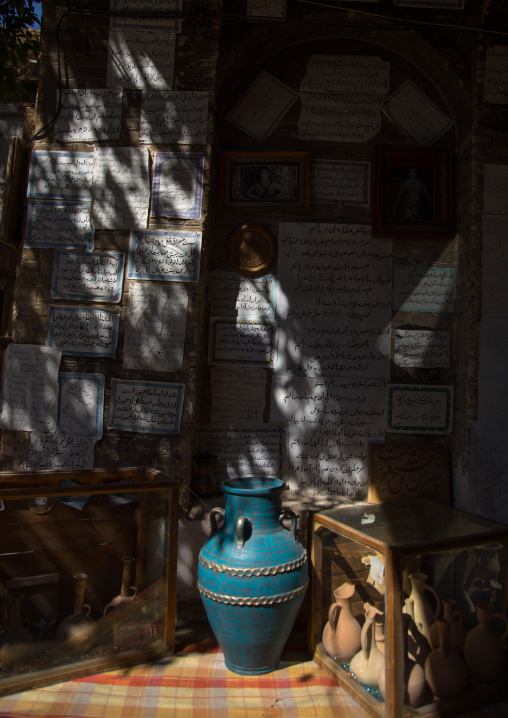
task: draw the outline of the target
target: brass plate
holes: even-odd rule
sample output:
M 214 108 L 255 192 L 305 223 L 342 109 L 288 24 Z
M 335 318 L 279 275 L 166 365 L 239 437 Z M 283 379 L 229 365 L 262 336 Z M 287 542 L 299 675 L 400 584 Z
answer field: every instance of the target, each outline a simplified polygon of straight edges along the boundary
M 261 227 L 244 225 L 232 233 L 228 241 L 227 250 L 227 259 L 235 271 L 247 276 L 258 276 L 266 273 L 277 259 L 277 245 L 273 236 Z

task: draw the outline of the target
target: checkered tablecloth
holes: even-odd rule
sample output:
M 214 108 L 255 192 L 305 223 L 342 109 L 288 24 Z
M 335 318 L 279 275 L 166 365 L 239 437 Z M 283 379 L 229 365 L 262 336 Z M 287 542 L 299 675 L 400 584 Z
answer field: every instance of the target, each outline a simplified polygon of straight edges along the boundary
M 19 693 L 0 698 L 0 716 L 12 718 L 38 717 L 51 718 L 189 718 L 193 716 L 199 718 L 298 718 L 330 718 L 338 715 L 342 718 L 367 718 L 368 714 L 342 689 L 337 686 L 305 653 L 291 655 L 289 660 L 283 660 L 278 670 L 269 674 L 253 677 L 234 674 L 226 668 L 223 655 L 213 642 L 188 646 L 173 656 L 158 662 L 125 668 Z
M 291 718 L 368 718 L 367 712 L 352 699 L 349 694 L 338 686 L 303 652 L 284 654 L 279 669 L 269 674 L 254 677 L 235 674 L 226 668 L 223 655 L 213 640 L 185 646 L 176 654 L 161 661 L 112 671 L 18 693 L 0 698 L 0 718 Z M 465 714 L 462 718 L 507 718 L 508 702 Z

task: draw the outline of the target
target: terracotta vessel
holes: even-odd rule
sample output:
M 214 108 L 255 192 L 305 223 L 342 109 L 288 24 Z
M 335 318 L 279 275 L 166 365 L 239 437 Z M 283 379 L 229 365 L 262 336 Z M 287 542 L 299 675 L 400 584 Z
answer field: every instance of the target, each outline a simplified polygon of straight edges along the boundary
M 354 584 L 344 583 L 334 591 L 335 602 L 330 607 L 328 615 L 328 621 L 323 630 L 322 639 L 323 645 L 328 655 L 340 662 L 348 660 L 361 649 L 361 627 L 351 611 L 350 601 L 355 591 Z
M 94 621 L 90 618 L 91 608 L 89 604 L 84 603 L 84 598 L 86 582 L 88 577 L 86 573 L 79 573 L 74 575 L 75 589 L 75 597 L 74 612 L 60 622 L 55 635 L 56 639 L 68 648 L 83 652 L 91 648 L 95 642 L 97 635 L 97 627 Z
M 420 705 L 422 701 L 425 689 L 425 674 L 422 666 L 409 657 L 408 650 L 408 637 L 409 629 L 412 618 L 405 613 L 402 618 L 403 620 L 403 650 L 404 672 L 403 676 L 405 693 L 404 702 L 412 707 L 416 707 Z M 382 696 L 386 700 L 386 672 L 384 664 L 380 666 L 378 674 L 378 685 Z
M 426 659 L 432 649 L 427 638 L 419 631 L 414 618 L 414 600 L 407 597 L 403 610 L 403 614 L 409 616 L 408 625 L 408 633 L 407 637 L 408 645 L 408 657 L 413 660 L 423 667 Z
M 430 626 L 436 621 L 441 609 L 441 601 L 435 589 L 427 584 L 427 575 L 420 572 L 413 572 L 409 577 L 411 584 L 411 592 L 409 598 L 413 600 L 414 604 L 414 620 L 419 631 L 428 639 Z M 435 597 L 437 605 L 435 609 L 433 609 L 425 594 L 426 591 L 431 593 Z
M 103 615 L 105 616 L 112 611 L 129 606 L 135 599 L 137 591 L 136 586 L 130 585 L 132 568 L 135 562 L 135 558 L 131 557 L 125 557 L 122 559 L 123 563 L 123 568 L 120 594 L 111 600 L 105 607 Z
M 443 610 L 443 618 L 451 623 L 450 634 L 450 641 L 452 648 L 462 655 L 464 654 L 464 644 L 467 633 L 467 629 L 462 625 L 462 615 L 459 611 L 455 609 L 456 603 L 455 599 L 448 598 L 442 600 Z M 429 641 L 430 645 L 433 650 L 439 647 L 439 631 L 438 622 L 434 622 L 430 627 L 429 632 Z
M 439 700 L 452 698 L 461 694 L 466 690 L 468 683 L 468 672 L 463 659 L 450 645 L 450 637 L 451 623 L 443 618 L 439 618 L 438 625 L 440 642 L 438 647 L 430 653 L 425 662 L 425 678 L 435 698 Z
M 350 670 L 361 683 L 373 686 L 378 686 L 378 678 L 380 671 L 385 672 L 385 657 L 377 647 L 374 625 L 375 618 L 383 613 L 369 604 L 365 604 L 365 622 L 362 628 L 361 635 L 361 649 L 352 659 L 350 665 Z M 370 633 L 370 645 L 368 640 Z
M 506 653 L 506 644 L 505 640 L 508 633 L 508 623 L 505 615 L 494 613 L 492 606 L 485 604 L 478 604 L 476 610 L 478 625 L 471 629 L 467 634 L 464 647 L 464 654 L 466 663 L 471 679 L 475 682 L 481 684 L 488 684 L 496 681 L 504 671 L 507 662 Z M 501 619 L 505 625 L 505 632 L 500 636 L 490 624 L 495 619 Z

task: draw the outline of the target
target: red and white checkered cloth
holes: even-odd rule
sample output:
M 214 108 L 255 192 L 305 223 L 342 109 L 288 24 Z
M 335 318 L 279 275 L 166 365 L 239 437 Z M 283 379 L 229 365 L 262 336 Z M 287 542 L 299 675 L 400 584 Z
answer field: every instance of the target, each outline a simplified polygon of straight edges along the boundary
M 335 684 L 305 653 L 284 654 L 279 670 L 260 676 L 243 676 L 230 672 L 225 666 L 223 655 L 212 640 L 188 646 L 175 655 L 160 661 L 112 671 L 22 692 L 0 698 L 0 718 L 11 718 L 272 718 L 368 718 L 368 714 L 346 691 Z M 468 718 L 507 718 L 508 702 L 466 714 Z

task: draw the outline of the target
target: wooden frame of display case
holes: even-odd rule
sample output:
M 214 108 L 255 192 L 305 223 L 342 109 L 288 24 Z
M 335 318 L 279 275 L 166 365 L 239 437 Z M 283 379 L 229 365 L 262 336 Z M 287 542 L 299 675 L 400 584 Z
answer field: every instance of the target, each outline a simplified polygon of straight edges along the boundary
M 333 679 L 351 694 L 374 718 L 423 718 L 452 716 L 470 709 L 498 701 L 508 695 L 508 670 L 493 684 L 472 689 L 457 697 L 428 703 L 419 707 L 412 707 L 404 703 L 403 665 L 403 629 L 402 612 L 404 589 L 404 562 L 418 563 L 421 559 L 442 552 L 470 549 L 474 550 L 494 544 L 504 549 L 505 559 L 500 568 L 504 576 L 503 591 L 503 608 L 508 616 L 508 601 L 506 581 L 508 574 L 508 526 L 422 499 L 416 501 L 410 499 L 381 504 L 343 507 L 335 510 L 314 513 L 309 516 L 308 536 L 310 565 L 311 599 L 308 627 L 308 647 L 316 663 Z M 354 680 L 341 665 L 327 654 L 320 639 L 331 603 L 323 606 L 323 595 L 334 587 L 331 575 L 332 562 L 337 567 L 335 581 L 338 585 L 349 582 L 356 586 L 356 601 L 362 610 L 364 601 L 379 607 L 381 601 L 385 606 L 386 700 L 380 702 L 358 681 Z M 438 522 L 455 517 L 464 526 L 470 522 L 471 532 L 467 535 L 440 539 L 423 531 L 419 536 L 417 516 L 431 511 Z M 379 594 L 367 581 L 368 570 L 362 563 L 360 554 L 375 553 L 383 556 L 385 571 L 384 595 Z M 400 515 L 408 522 L 405 528 L 408 538 L 401 543 L 397 539 L 397 512 L 400 507 L 409 507 L 414 521 L 407 521 L 408 513 Z M 338 544 L 333 548 L 322 545 L 326 530 L 338 537 Z M 377 521 L 380 532 L 368 528 Z M 326 560 L 330 569 L 328 577 L 323 569 Z M 353 552 L 350 542 L 354 542 Z
M 15 670 L 0 670 L 0 696 L 10 693 L 161 658 L 174 653 L 176 609 L 176 584 L 179 482 L 167 479 L 160 471 L 146 468 L 126 468 L 116 470 L 46 471 L 18 474 L 0 472 L 0 496 L 4 509 L 1 514 L 4 524 L 10 522 L 12 530 L 4 532 L 3 544 L 9 543 L 9 550 L 0 547 L 0 584 L 6 617 L 7 585 L 35 586 L 34 591 L 52 590 L 52 603 L 57 589 L 65 609 L 60 619 L 73 612 L 69 589 L 74 575 L 90 568 L 92 579 L 85 600 L 96 608 L 99 641 L 84 655 L 63 648 L 53 636 L 42 647 L 35 639 L 38 657 Z M 110 600 L 120 594 L 123 558 L 127 555 L 135 558 L 136 597 L 132 603 L 113 612 L 103 613 Z M 150 545 L 150 521 L 153 516 L 164 522 L 163 549 L 159 539 L 156 548 Z M 69 499 L 88 497 L 81 509 L 66 504 Z M 33 596 L 27 604 L 33 610 Z M 60 570 L 55 572 L 53 561 Z

